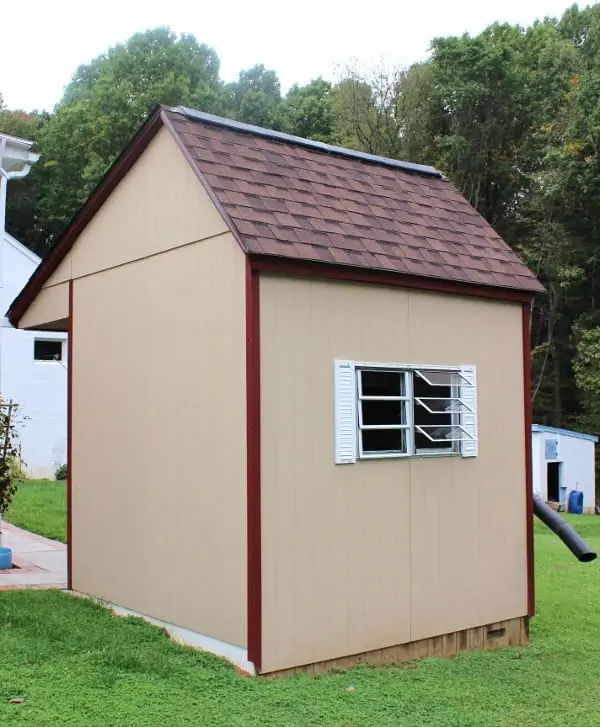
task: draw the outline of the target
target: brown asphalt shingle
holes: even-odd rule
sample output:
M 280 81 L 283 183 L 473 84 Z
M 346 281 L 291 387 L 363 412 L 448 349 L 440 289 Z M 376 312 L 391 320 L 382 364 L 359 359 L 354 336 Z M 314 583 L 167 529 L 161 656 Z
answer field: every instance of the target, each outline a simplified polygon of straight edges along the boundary
M 239 237 L 249 253 L 367 268 L 517 290 L 540 291 L 542 287 L 530 270 L 446 179 L 331 153 L 191 118 L 177 111 L 167 110 L 167 114 L 175 130 L 235 227 Z

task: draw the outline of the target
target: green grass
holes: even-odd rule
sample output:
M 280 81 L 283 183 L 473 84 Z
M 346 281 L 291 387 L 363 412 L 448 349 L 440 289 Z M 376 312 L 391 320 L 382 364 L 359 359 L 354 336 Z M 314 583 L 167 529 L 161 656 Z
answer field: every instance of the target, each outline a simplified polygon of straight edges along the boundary
M 39 534 L 43 536 L 65 542 L 67 533 L 66 522 L 66 483 L 62 481 L 41 480 L 41 481 L 30 480 L 18 483 L 17 493 L 6 514 L 6 520 L 15 525 Z
M 441 727 L 593 727 L 600 724 L 600 569 L 597 563 L 579 564 L 553 535 L 538 523 L 536 533 L 538 614 L 532 623 L 532 645 L 528 648 L 462 655 L 455 659 L 430 659 L 408 665 L 378 669 L 365 667 L 320 677 L 302 676 L 276 680 L 256 680 L 240 677 L 224 660 L 174 645 L 161 631 L 135 619 L 119 619 L 94 603 L 56 592 L 0 593 L 0 725 L 36 727 L 72 725 L 79 727 L 186 727 L 276 727 L 291 726 L 368 727 L 435 725 Z M 600 548 L 600 517 L 572 518 L 581 532 L 595 547 Z M 25 699 L 21 705 L 8 703 L 15 696 Z

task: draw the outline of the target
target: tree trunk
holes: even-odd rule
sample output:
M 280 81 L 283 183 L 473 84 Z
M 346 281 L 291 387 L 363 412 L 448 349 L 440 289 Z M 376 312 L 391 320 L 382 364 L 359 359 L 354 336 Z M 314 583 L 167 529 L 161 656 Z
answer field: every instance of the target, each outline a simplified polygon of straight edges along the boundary
M 553 375 L 554 400 L 553 423 L 555 427 L 562 427 L 562 398 L 561 375 L 561 371 L 559 355 L 557 348 L 556 342 L 553 342 L 552 349 Z

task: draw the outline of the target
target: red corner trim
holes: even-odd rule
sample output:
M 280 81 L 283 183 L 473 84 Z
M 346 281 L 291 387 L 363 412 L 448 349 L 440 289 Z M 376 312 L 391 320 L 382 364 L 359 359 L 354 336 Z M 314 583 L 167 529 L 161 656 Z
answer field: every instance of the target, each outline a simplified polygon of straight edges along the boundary
M 262 573 L 261 550 L 261 455 L 260 366 L 259 273 L 253 270 L 247 258 L 246 263 L 246 386 L 247 408 L 247 631 L 248 660 L 253 663 L 257 672 L 261 672 L 262 654 Z
M 528 614 L 531 618 L 535 613 L 535 580 L 534 561 L 533 502 L 532 457 L 531 431 L 532 427 L 531 359 L 530 346 L 530 324 L 531 308 L 530 304 L 524 304 L 522 308 L 523 365 L 524 393 L 525 460 L 526 514 L 527 579 L 528 589 L 527 602 Z
M 73 280 L 69 280 L 68 320 L 67 363 L 67 474 L 67 587 L 71 591 L 73 570 L 72 566 L 73 558 L 72 519 L 72 472 L 73 468 L 72 447 L 72 441 L 73 383 L 73 302 L 74 295 L 73 290 L 74 285 Z
M 301 277 L 334 279 L 415 289 L 437 292 L 527 303 L 533 298 L 534 292 L 492 287 L 441 279 L 420 277 L 391 272 L 302 260 L 297 261 L 273 256 L 261 256 L 251 255 L 253 269 L 263 272 Z

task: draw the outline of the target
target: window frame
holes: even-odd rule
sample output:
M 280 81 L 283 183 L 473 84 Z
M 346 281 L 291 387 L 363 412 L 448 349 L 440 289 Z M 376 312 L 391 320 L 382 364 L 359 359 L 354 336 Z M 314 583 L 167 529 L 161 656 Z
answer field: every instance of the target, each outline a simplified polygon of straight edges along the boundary
M 410 456 L 414 429 L 412 423 L 413 417 L 412 404 L 413 400 L 412 393 L 412 378 L 410 372 L 400 368 L 392 369 L 380 366 L 360 367 L 356 364 L 355 368 L 356 388 L 356 401 L 357 415 L 356 419 L 358 451 L 357 455 L 359 459 L 370 459 L 393 458 Z M 406 424 L 390 425 L 364 425 L 362 419 L 363 415 L 361 401 L 395 401 L 402 402 L 404 406 Z M 405 396 L 366 395 L 362 394 L 362 371 L 389 371 L 398 374 L 404 378 Z M 362 431 L 394 430 L 407 432 L 406 438 L 407 452 L 389 450 L 376 452 L 364 451 Z
M 440 414 L 446 413 L 451 415 L 451 423 L 445 426 L 459 429 L 468 437 L 468 441 L 476 441 L 460 422 L 461 415 L 468 413 L 476 415 L 476 411 L 462 400 L 459 394 L 461 386 L 473 386 L 465 377 L 460 366 L 440 365 L 395 364 L 354 361 L 356 413 L 355 420 L 356 430 L 357 460 L 385 459 L 397 459 L 417 457 L 446 457 L 461 456 L 461 444 L 465 439 L 452 439 L 453 447 L 417 449 L 415 442 L 415 434 L 417 427 L 424 427 L 414 423 L 414 409 L 416 405 L 421 406 L 430 413 Z M 431 386 L 436 386 L 419 372 L 445 372 L 457 376 L 458 382 L 450 383 L 452 395 L 450 400 L 459 402 L 459 408 L 450 412 L 434 412 L 427 409 L 419 400 L 443 400 L 449 397 L 414 397 L 413 377 L 418 375 Z M 362 402 L 366 400 L 392 400 L 405 402 L 406 424 L 392 425 L 362 425 Z M 404 375 L 406 396 L 366 396 L 362 394 L 362 379 L 361 372 L 367 370 L 397 372 Z M 406 452 L 395 451 L 365 452 L 363 448 L 362 431 L 367 430 L 395 429 L 407 431 L 406 442 Z M 419 433 L 427 437 L 426 433 L 420 429 Z
M 64 365 L 65 359 L 65 339 L 53 337 L 36 336 L 33 340 L 33 360 L 35 364 L 50 365 L 55 364 Z M 38 342 L 45 343 L 51 343 L 60 344 L 61 355 L 59 359 L 55 358 L 49 359 L 36 358 L 36 345 Z

